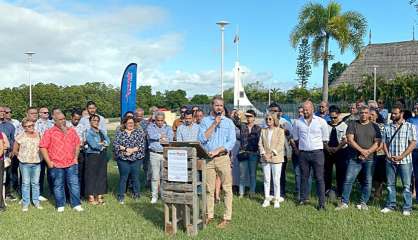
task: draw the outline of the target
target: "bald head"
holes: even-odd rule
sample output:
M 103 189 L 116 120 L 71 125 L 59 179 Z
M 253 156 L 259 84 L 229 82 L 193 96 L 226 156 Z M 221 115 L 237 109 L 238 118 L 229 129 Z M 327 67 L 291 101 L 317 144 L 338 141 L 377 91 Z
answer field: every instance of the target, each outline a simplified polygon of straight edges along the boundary
M 302 106 L 303 108 L 303 114 L 305 119 L 307 119 L 312 118 L 314 109 L 314 106 L 312 102 L 308 100 L 309 101 L 305 101 Z

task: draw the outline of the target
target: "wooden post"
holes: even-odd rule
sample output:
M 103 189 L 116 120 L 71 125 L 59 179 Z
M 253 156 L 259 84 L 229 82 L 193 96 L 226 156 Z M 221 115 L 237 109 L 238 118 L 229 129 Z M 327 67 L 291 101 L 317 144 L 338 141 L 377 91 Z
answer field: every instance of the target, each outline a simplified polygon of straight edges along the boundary
M 173 235 L 177 233 L 177 211 L 176 204 L 171 204 L 172 210 L 172 223 Z

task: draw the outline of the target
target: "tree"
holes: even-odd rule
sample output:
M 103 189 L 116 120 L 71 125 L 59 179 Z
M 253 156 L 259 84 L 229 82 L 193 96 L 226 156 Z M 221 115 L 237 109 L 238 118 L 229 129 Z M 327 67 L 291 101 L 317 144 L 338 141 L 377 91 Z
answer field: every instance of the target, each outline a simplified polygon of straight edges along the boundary
M 331 2 L 326 6 L 316 3 L 309 3 L 305 4 L 299 14 L 298 23 L 294 28 L 290 35 L 291 44 L 295 48 L 300 41 L 307 38 L 311 40 L 312 58 L 314 65 L 321 61 L 323 62 L 323 79 L 322 96 L 323 100 L 328 101 L 328 64 L 330 57 L 329 46 L 329 42 L 332 38 L 337 41 L 341 54 L 350 47 L 357 56 L 359 54 L 363 45 L 363 38 L 366 33 L 367 23 L 365 18 L 359 13 L 353 11 L 349 11 L 344 13 L 341 12 L 341 5 L 335 2 Z
M 337 62 L 332 64 L 329 74 L 329 85 L 330 85 L 345 71 L 348 66 L 349 65 L 344 63 L 338 62 Z
M 308 80 L 311 75 L 311 61 L 310 63 L 311 53 L 308 40 L 309 39 L 303 38 L 305 39 L 302 39 L 299 45 L 298 51 L 299 53 L 297 60 L 297 64 L 296 73 L 298 76 L 299 87 L 306 88 Z
M 190 103 L 193 104 L 209 104 L 210 102 L 209 96 L 202 94 L 198 94 L 196 95 L 195 95 L 191 98 Z
M 169 109 L 173 110 L 177 110 L 182 106 L 188 104 L 189 101 L 188 100 L 186 97 L 186 92 L 183 90 L 178 89 L 180 90 L 170 91 L 166 91 L 165 94 L 165 106 L 169 107 Z

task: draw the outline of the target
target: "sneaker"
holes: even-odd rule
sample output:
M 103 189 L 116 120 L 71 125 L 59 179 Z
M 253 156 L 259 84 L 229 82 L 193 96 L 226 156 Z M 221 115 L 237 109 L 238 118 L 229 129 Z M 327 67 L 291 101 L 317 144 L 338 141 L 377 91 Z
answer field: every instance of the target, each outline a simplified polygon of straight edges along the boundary
M 285 199 L 282 197 L 278 197 L 278 202 L 280 203 L 284 202 Z
M 9 195 L 6 195 L 6 200 L 11 201 L 15 201 L 18 199 L 11 194 L 7 194 Z
M 64 212 L 64 209 L 66 208 L 62 207 L 58 207 L 57 210 L 57 212 L 62 213 L 60 212 Z
M 280 208 L 280 201 L 278 200 L 274 202 L 274 208 Z
M 42 210 L 44 208 L 39 204 L 34 206 L 36 207 L 35 208 L 39 210 Z
M 381 212 L 382 213 L 388 213 L 393 211 L 393 209 L 386 207 L 382 209 Z
M 158 200 L 158 198 L 156 197 L 152 197 L 151 202 L 151 204 L 156 204 Z
M 363 203 L 356 205 L 356 208 L 360 210 L 368 210 L 368 208 L 367 204 Z
M 404 210 L 402 214 L 405 216 L 410 216 L 411 215 L 411 211 L 407 210 Z
M 342 202 L 334 209 L 338 211 L 341 210 L 349 208 L 347 207 L 349 206 L 345 203 Z
M 42 196 L 39 196 L 38 200 L 39 198 L 39 201 L 48 201 L 48 199 Z
M 22 206 L 22 211 L 25 212 L 29 211 L 28 210 L 28 206 L 24 206 L 23 208 Z
M 79 205 L 73 208 L 73 209 L 78 212 L 81 212 L 85 210 L 80 206 L 82 205 Z
M 270 200 L 264 200 L 263 204 L 262 205 L 263 208 L 270 206 Z

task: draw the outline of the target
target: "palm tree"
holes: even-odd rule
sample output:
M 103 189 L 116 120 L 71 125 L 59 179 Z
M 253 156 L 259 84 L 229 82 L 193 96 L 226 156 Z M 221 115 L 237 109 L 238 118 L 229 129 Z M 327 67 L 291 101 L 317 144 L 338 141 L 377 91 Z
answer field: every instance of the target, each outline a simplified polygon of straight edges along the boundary
M 307 38 L 311 40 L 312 56 L 313 63 L 316 64 L 320 61 L 323 61 L 323 80 L 322 97 L 324 101 L 328 101 L 328 63 L 330 58 L 329 47 L 329 41 L 334 38 L 337 42 L 342 55 L 347 48 L 351 48 L 356 55 L 359 54 L 363 45 L 363 38 L 366 33 L 367 23 L 365 18 L 359 13 L 353 11 L 349 11 L 344 13 L 341 12 L 341 5 L 335 2 L 331 2 L 326 6 L 316 3 L 309 3 L 305 4 L 299 14 L 298 23 L 295 27 L 290 36 L 290 40 L 293 47 L 296 48 L 298 44 L 302 39 Z

